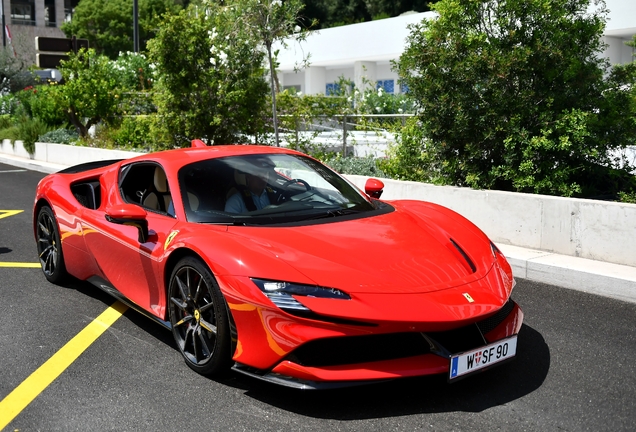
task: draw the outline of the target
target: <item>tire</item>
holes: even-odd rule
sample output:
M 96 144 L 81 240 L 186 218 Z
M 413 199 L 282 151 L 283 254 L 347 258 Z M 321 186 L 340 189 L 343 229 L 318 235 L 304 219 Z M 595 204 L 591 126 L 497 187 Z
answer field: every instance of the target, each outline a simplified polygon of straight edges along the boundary
M 40 209 L 37 217 L 36 232 L 36 237 L 38 254 L 44 275 L 49 282 L 57 284 L 66 279 L 68 275 L 65 265 L 62 250 L 58 225 L 54 214 L 50 207 L 45 206 Z
M 172 273 L 168 290 L 168 305 L 170 322 L 174 339 L 188 366 L 199 374 L 210 376 L 219 376 L 228 371 L 231 363 L 230 344 L 231 340 L 230 327 L 224 298 L 213 275 L 207 267 L 200 259 L 192 257 L 185 257 L 178 262 Z

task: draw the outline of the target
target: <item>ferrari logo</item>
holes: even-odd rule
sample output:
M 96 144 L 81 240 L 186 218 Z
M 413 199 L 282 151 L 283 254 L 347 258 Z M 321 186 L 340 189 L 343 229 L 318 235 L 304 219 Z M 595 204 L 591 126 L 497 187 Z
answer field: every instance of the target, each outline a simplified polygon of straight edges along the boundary
M 166 239 L 165 243 L 164 244 L 164 250 L 166 250 L 174 238 L 178 233 L 180 231 L 176 230 L 170 233 Z
M 469 303 L 473 303 L 474 301 L 474 300 L 469 293 L 463 293 L 463 296 L 467 299 Z

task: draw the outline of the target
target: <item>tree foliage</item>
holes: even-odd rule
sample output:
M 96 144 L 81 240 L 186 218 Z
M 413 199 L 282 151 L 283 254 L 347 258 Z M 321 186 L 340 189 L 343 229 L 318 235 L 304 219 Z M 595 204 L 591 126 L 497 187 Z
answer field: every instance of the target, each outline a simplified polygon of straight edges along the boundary
M 75 127 L 82 138 L 86 137 L 91 126 L 101 121 L 108 122 L 112 121 L 117 113 L 120 97 L 120 90 L 112 62 L 105 56 L 97 54 L 93 48 L 88 50 L 82 49 L 76 54 L 71 53 L 69 59 L 61 62 L 60 70 L 66 83 L 60 87 L 62 96 L 60 104 L 67 113 L 70 121 Z
M 192 6 L 166 19 L 157 36 L 149 45 L 151 59 L 161 72 L 156 83 L 158 113 L 161 118 L 164 129 L 168 131 L 175 145 L 187 145 L 191 139 L 200 138 L 215 144 L 224 144 L 248 141 L 247 135 L 255 135 L 262 131 L 264 110 L 268 88 L 264 79 L 263 52 L 258 50 L 258 43 L 244 27 L 235 23 L 240 22 L 239 9 L 226 7 L 211 2 L 203 9 Z
M 274 132 L 275 146 L 279 146 L 279 135 L 276 103 L 277 83 L 275 68 L 276 57 L 277 53 L 273 51 L 273 45 L 277 42 L 285 43 L 291 39 L 298 41 L 306 39 L 307 27 L 311 27 L 315 23 L 310 23 L 304 28 L 298 24 L 301 20 L 300 13 L 303 8 L 302 0 L 288 0 L 284 2 L 280 0 L 265 1 L 255 0 L 240 0 L 230 3 L 237 11 L 246 32 L 251 38 L 264 46 L 266 52 L 269 69 L 272 107 L 272 116 Z
M 584 192 L 589 178 L 602 176 L 605 168 L 623 168 L 609 157 L 612 151 L 636 140 L 635 107 L 629 100 L 629 88 L 636 82 L 633 68 L 610 68 L 601 55 L 604 46 L 601 41 L 607 12 L 602 2 L 590 9 L 590 0 L 442 0 L 433 6 L 440 17 L 412 26 L 406 49 L 398 64 L 399 74 L 420 106 L 419 120 L 427 139 L 419 141 L 421 158 L 401 161 L 407 165 L 424 159 L 429 166 L 428 180 L 456 185 L 570 196 Z M 413 172 L 418 171 L 422 166 L 413 166 Z M 412 146 L 412 136 L 405 139 Z
M 409 11 L 424 12 L 429 10 L 429 3 L 434 3 L 434 1 L 426 0 L 304 0 L 305 5 L 304 14 L 309 20 L 317 19 L 319 28 L 326 28 L 341 25 L 356 23 L 380 18 L 393 17 Z
M 88 39 L 90 47 L 95 48 L 98 54 L 103 54 L 112 59 L 116 58 L 120 52 L 133 51 L 133 0 L 81 0 L 76 7 L 71 21 L 63 24 L 61 28 L 68 37 L 75 36 Z M 160 16 L 166 13 L 176 13 L 180 8 L 180 3 L 173 0 L 139 0 L 139 22 L 140 50 L 144 50 L 148 40 L 155 36 L 158 30 Z

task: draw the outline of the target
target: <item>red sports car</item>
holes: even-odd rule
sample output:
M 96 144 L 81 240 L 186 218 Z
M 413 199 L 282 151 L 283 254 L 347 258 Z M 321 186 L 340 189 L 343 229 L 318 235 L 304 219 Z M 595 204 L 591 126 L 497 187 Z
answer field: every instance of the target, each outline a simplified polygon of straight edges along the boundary
M 381 201 L 382 181 L 369 179 L 364 194 L 344 178 L 311 157 L 292 150 L 260 146 L 203 146 L 195 141 L 192 148 L 153 153 L 126 160 L 102 161 L 79 165 L 45 177 L 38 186 L 34 206 L 34 231 L 44 276 L 54 283 L 69 275 L 90 282 L 170 329 L 187 365 L 201 374 L 214 375 L 230 368 L 253 377 L 297 388 L 329 388 L 373 381 L 443 373 L 452 381 L 515 357 L 523 313 L 510 296 L 515 284 L 509 264 L 494 244 L 472 223 L 447 208 L 421 201 Z

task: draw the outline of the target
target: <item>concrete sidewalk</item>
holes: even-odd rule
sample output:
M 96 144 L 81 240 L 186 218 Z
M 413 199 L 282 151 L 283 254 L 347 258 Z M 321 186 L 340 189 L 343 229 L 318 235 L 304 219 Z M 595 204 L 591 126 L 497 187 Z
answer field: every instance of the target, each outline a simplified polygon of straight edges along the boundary
M 615 264 L 557 254 L 502 244 L 497 245 L 508 259 L 513 269 L 516 278 L 525 279 L 617 299 L 627 302 L 636 303 L 636 267 Z M 53 173 L 68 167 L 67 166 L 45 162 L 4 154 L 0 154 L 0 163 L 45 173 Z M 636 257 L 636 245 L 634 254 Z

